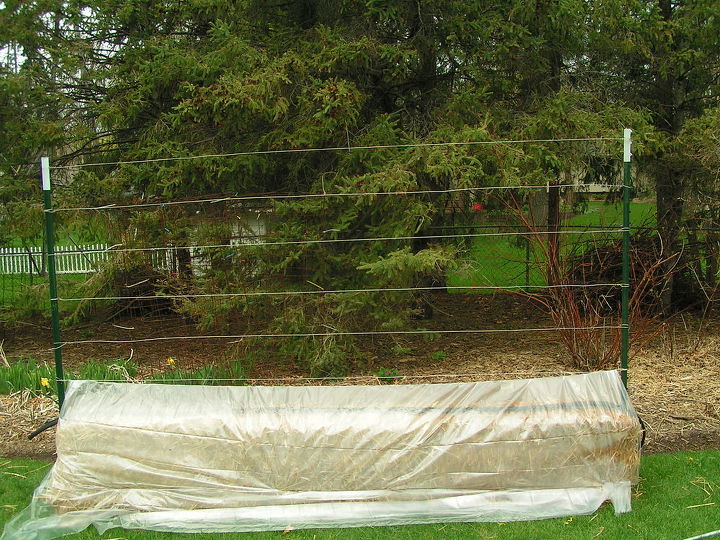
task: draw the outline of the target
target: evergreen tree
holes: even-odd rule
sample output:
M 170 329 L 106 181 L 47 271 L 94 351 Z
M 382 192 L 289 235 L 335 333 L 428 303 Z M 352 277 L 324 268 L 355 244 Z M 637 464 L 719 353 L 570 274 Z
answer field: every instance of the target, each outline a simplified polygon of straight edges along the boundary
M 686 179 L 677 164 L 683 151 L 674 143 L 688 118 L 699 116 L 715 98 L 718 7 L 706 0 L 679 3 L 566 0 L 459 2 L 444 0 L 328 0 L 266 1 L 172 0 L 167 2 L 100 0 L 82 5 L 60 2 L 8 2 L 2 16 L 5 69 L 2 74 L 4 129 L 17 144 L 2 173 L 6 184 L 19 164 L 31 162 L 50 148 L 55 164 L 106 163 L 58 177 L 73 187 L 66 200 L 85 204 L 201 197 L 216 194 L 382 193 L 495 185 L 552 184 L 595 169 L 620 151 L 597 143 L 389 148 L 371 150 L 263 153 L 277 150 L 423 143 L 618 136 L 624 126 L 636 128 L 638 153 L 653 170 L 657 183 L 659 224 L 667 238 L 678 227 Z M 273 242 L 419 236 L 412 240 L 294 244 L 206 250 L 207 272 L 193 272 L 189 250 L 179 250 L 180 290 L 218 292 L 317 287 L 331 289 L 442 285 L 445 272 L 462 258 L 463 244 L 434 242 L 426 236 L 456 218 L 451 209 L 468 208 L 473 201 L 455 193 L 403 197 L 392 195 L 278 200 L 271 209 L 275 216 Z M 380 294 L 247 298 L 222 303 L 194 298 L 177 307 L 208 324 L 229 324 L 234 316 L 267 313 L 262 330 L 309 332 L 401 328 L 420 301 L 407 293 Z M 139 242 L 128 233 L 138 227 L 152 245 L 224 245 L 235 232 L 231 223 L 241 205 L 228 202 L 119 213 L 113 225 L 123 243 Z M 319 340 L 312 354 L 300 350 L 308 340 L 287 342 L 321 370 L 340 365 L 351 344 Z M 123 164 L 115 162 L 244 152 L 244 156 Z M 199 223 L 195 211 L 218 220 Z M 550 213 L 550 226 L 556 226 L 558 205 Z M 26 107 L 34 114 L 23 124 Z

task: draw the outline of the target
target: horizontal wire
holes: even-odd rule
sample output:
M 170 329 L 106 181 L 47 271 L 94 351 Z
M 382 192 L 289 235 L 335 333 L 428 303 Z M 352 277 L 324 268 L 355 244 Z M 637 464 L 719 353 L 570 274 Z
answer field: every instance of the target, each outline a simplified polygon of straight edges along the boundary
M 573 142 L 618 141 L 625 140 L 621 137 L 597 137 L 593 138 L 569 138 L 547 139 L 531 139 L 483 141 L 448 142 L 426 143 L 414 143 L 379 145 L 302 148 L 235 152 L 219 154 L 209 154 L 193 156 L 186 156 L 105 162 L 52 166 L 51 169 L 74 169 L 100 166 L 150 163 L 194 160 L 198 159 L 277 154 L 310 153 L 316 152 L 335 151 L 392 149 L 434 147 L 470 146 L 513 144 L 548 143 Z
M 59 342 L 55 349 L 68 345 L 91 344 L 121 344 L 181 340 L 228 339 L 237 341 L 247 338 L 282 338 L 305 337 L 331 337 L 354 336 L 405 335 L 438 334 L 478 334 L 501 333 L 538 332 L 563 331 L 578 331 L 614 329 L 621 329 L 622 325 L 604 325 L 602 326 L 576 327 L 550 327 L 507 329 L 472 329 L 450 330 L 412 330 L 378 331 L 298 333 L 256 334 L 221 335 L 205 335 L 193 336 L 189 335 L 156 337 L 121 340 L 88 340 L 66 341 Z
M 174 201 L 128 204 L 112 204 L 90 207 L 61 207 L 50 209 L 45 209 L 45 212 L 53 213 L 68 211 L 85 211 L 119 209 L 176 206 L 178 205 L 208 203 L 216 203 L 232 201 L 279 200 L 301 199 L 326 197 L 397 196 L 432 194 L 445 194 L 467 192 L 518 189 L 548 189 L 548 184 L 536 185 L 486 186 L 432 190 L 418 190 L 371 192 L 344 192 L 266 195 L 232 196 Z M 563 188 L 578 187 L 578 184 L 553 184 L 552 188 Z M 611 184 L 600 184 L 599 187 L 618 188 L 623 185 Z
M 429 226 L 426 230 L 471 230 L 494 229 L 502 228 L 503 229 L 517 229 L 528 230 L 528 225 L 519 223 L 515 224 L 509 223 L 492 223 L 488 224 L 479 224 L 475 225 L 471 224 L 463 225 L 445 225 Z M 591 226 L 596 229 L 619 229 L 623 226 L 617 223 L 613 224 L 608 224 L 596 223 Z M 578 225 L 562 223 L 557 226 L 563 229 L 586 229 L 591 225 Z M 535 234 L 544 234 L 551 226 L 539 226 L 534 229 Z M 643 230 L 641 229 L 657 230 L 657 228 L 645 228 L 632 226 L 632 230 Z
M 502 372 L 484 372 L 462 373 L 400 375 L 402 374 L 385 376 L 371 374 L 367 375 L 336 377 L 329 376 L 323 377 L 285 377 L 263 378 L 203 378 L 143 379 L 134 378 L 94 380 L 98 382 L 108 382 L 152 384 L 158 381 L 194 381 L 199 382 L 204 381 L 209 382 L 232 381 L 261 382 L 302 381 L 328 381 L 335 382 L 342 380 L 389 379 L 395 380 L 402 379 L 437 378 L 461 378 L 485 376 L 530 375 L 560 374 L 565 375 L 587 374 L 589 371 L 555 370 L 526 370 L 522 371 Z M 594 373 L 601 372 L 628 371 L 627 367 L 614 369 L 593 371 Z M 86 379 L 72 379 L 64 378 L 55 380 L 63 382 L 70 382 Z
M 320 239 L 266 242 L 235 244 L 172 246 L 160 247 L 132 248 L 115 248 L 114 246 L 104 249 L 72 250 L 54 253 L 54 257 L 69 254 L 143 252 L 174 250 L 207 249 L 218 249 L 274 246 L 289 245 L 306 245 L 336 243 L 346 243 L 400 240 L 468 238 L 509 236 L 552 235 L 572 235 L 597 234 L 611 232 L 623 232 L 623 228 L 570 231 L 516 232 L 478 233 L 439 235 L 407 236 L 361 238 L 337 239 Z
M 336 382 L 341 381 L 374 379 L 389 380 L 414 379 L 437 378 L 462 378 L 486 376 L 533 375 L 547 375 L 551 374 L 572 375 L 590 373 L 586 371 L 576 371 L 560 370 L 532 370 L 505 372 L 486 372 L 464 373 L 430 374 L 403 375 L 403 374 L 383 376 L 374 374 L 339 377 L 286 377 L 264 378 L 188 378 L 156 379 L 149 378 L 143 379 L 130 378 L 126 379 L 107 379 L 97 380 L 97 382 L 112 382 L 146 384 L 164 383 L 165 381 L 220 382 L 242 381 L 251 382 L 326 381 Z M 84 379 L 73 379 L 64 378 L 57 381 L 68 382 Z M 615 370 L 600 370 L 604 371 L 617 371 Z
M 284 291 L 262 291 L 238 293 L 175 294 L 161 294 L 153 296 L 120 296 L 56 298 L 52 300 L 69 302 L 73 301 L 96 300 L 131 300 L 197 298 L 255 297 L 268 296 L 284 296 L 359 293 L 392 292 L 427 291 L 462 290 L 507 290 L 531 288 L 536 289 L 579 288 L 623 287 L 623 283 L 596 283 L 592 284 L 575 284 L 543 285 L 473 286 L 440 286 L 350 289 L 328 290 Z

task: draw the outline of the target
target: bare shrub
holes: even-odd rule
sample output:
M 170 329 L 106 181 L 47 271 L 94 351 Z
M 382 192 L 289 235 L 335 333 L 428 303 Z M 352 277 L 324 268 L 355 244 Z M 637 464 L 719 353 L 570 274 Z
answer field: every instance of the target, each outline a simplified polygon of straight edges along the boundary
M 621 322 L 622 241 L 617 231 L 574 236 L 572 242 L 560 242 L 562 236 L 534 224 L 525 216 L 516 200 L 511 197 L 507 204 L 527 230 L 527 239 L 531 246 L 532 263 L 544 278 L 547 287 L 530 288 L 515 293 L 530 299 L 550 315 L 570 356 L 571 368 L 581 370 L 597 370 L 617 367 L 621 352 Z M 658 319 L 662 288 L 669 278 L 668 271 L 677 255 L 665 255 L 661 244 L 653 239 L 649 233 L 634 235 L 630 256 L 630 291 L 629 310 L 631 351 L 636 351 L 654 337 L 661 329 Z

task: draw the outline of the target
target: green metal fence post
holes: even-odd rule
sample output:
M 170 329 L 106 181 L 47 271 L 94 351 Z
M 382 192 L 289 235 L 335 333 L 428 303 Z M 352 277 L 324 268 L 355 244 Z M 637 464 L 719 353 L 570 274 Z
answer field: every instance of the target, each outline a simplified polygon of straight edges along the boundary
M 623 383 L 627 389 L 628 373 L 628 364 L 630 329 L 629 324 L 630 273 L 630 209 L 631 187 L 631 161 L 632 129 L 624 129 L 623 186 L 623 211 L 622 244 L 623 248 L 622 259 L 621 312 L 621 375 Z
M 59 406 L 62 407 L 65 396 L 64 374 L 63 372 L 60 327 L 60 320 L 58 300 L 58 292 L 55 255 L 54 226 L 54 213 L 52 209 L 52 199 L 49 158 L 41 157 L 41 169 L 45 216 L 45 232 L 47 251 L 47 263 L 50 291 L 51 320 L 57 389 Z

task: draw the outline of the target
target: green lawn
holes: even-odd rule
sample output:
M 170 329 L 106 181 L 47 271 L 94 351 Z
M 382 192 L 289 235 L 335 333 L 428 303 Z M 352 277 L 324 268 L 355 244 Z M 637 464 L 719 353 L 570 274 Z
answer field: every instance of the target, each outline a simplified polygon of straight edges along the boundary
M 521 236 L 488 236 L 473 239 L 467 258 L 467 267 L 451 275 L 448 280 L 449 286 L 495 286 L 499 287 L 533 285 L 544 285 L 545 281 L 534 259 L 542 260 L 542 253 L 528 253 L 525 241 Z M 572 234 L 563 235 L 561 244 L 567 249 L 573 249 L 581 242 L 590 240 L 594 235 L 590 234 L 579 234 L 585 226 L 589 230 L 600 227 L 620 227 L 622 223 L 622 205 L 600 201 L 590 201 L 586 212 L 572 217 L 564 224 Z M 651 203 L 631 202 L 631 223 L 635 226 L 653 226 L 655 222 L 655 205 Z M 490 229 L 486 232 L 495 233 L 500 229 Z M 619 233 L 607 232 L 619 237 Z
M 208 534 L 186 535 L 114 529 L 99 537 L 94 529 L 66 537 L 70 539 L 96 539 L 159 540 L 167 538 L 194 540 L 251 538 L 256 539 L 282 538 L 313 539 L 402 539 L 415 540 L 421 538 L 487 538 L 518 539 L 547 538 L 670 539 L 681 539 L 720 529 L 720 450 L 643 456 L 641 468 L 641 481 L 634 491 L 632 513 L 615 516 L 610 505 L 605 505 L 594 515 L 530 522 L 467 524 L 439 524 L 416 526 L 291 531 L 285 534 L 281 532 L 260 533 L 247 536 L 243 534 Z M 0 460 L 0 522 L 4 522 L 29 502 L 32 491 L 47 471 L 49 464 L 31 460 Z
M 587 209 L 584 213 L 576 215 L 568 220 L 568 225 L 593 227 L 596 226 L 622 226 L 622 203 L 609 203 L 602 201 L 589 201 Z M 632 201 L 630 204 L 630 217 L 632 225 L 638 227 L 651 227 L 656 225 L 656 207 L 654 203 Z
M 0 274 L 0 305 L 16 305 L 22 302 L 22 296 L 31 284 L 31 279 L 29 275 L 25 274 L 14 274 L 8 275 L 4 274 Z M 33 283 L 39 283 L 42 278 L 36 278 L 33 276 Z
M 49 280 L 47 276 L 36 276 L 5 274 L 0 274 L 0 308 L 14 313 L 14 318 L 21 320 L 36 317 L 35 312 L 42 316 L 49 316 Z M 89 274 L 61 274 L 57 276 L 60 296 L 73 296 L 83 282 L 88 278 Z M 69 312 L 74 306 L 68 303 L 61 303 L 61 310 Z
M 28 309 L 38 309 L 45 312 L 49 309 L 48 292 L 48 276 L 43 276 L 23 274 L 0 274 L 0 309 L 4 308 L 17 307 Z M 94 221 L 83 226 L 65 227 L 58 224 L 56 230 L 55 246 L 73 246 L 77 244 L 101 244 L 107 242 L 106 235 Z M 38 248 L 43 245 L 42 234 L 39 230 L 38 235 L 33 241 L 24 241 L 17 237 L 12 237 L 5 240 L 1 247 L 25 248 L 27 246 Z M 58 280 L 61 290 L 69 289 L 88 278 L 86 274 L 59 274 Z

